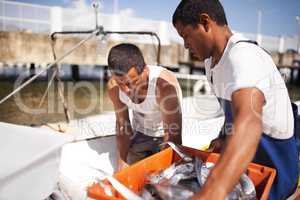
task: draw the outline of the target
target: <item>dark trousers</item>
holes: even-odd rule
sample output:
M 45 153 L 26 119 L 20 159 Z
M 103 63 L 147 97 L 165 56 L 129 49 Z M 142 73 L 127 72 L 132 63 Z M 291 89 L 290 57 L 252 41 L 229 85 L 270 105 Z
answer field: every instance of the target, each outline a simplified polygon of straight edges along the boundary
M 138 132 L 136 132 L 134 136 L 131 139 L 131 143 L 128 154 L 127 158 L 127 162 L 128 164 L 132 164 L 143 159 L 156 153 L 160 151 L 160 146 L 159 146 L 163 141 L 163 137 L 154 137 L 148 136 L 142 133 Z

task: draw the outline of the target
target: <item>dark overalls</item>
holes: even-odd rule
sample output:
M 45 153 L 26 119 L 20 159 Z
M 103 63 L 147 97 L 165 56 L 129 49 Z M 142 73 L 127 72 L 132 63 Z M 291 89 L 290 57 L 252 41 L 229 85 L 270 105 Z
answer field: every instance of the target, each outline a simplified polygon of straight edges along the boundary
M 299 139 L 297 138 L 297 134 L 299 131 L 298 126 L 297 106 L 293 104 L 294 122 L 294 134 L 291 138 L 287 139 L 278 139 L 272 138 L 267 135 L 263 133 L 260 140 L 253 162 L 274 168 L 275 168 L 277 173 L 269 195 L 269 200 L 285 200 L 289 196 L 294 193 L 297 186 L 299 173 L 299 169 L 298 165 L 299 159 L 299 151 L 297 147 L 297 141 L 299 144 Z M 223 99 L 219 99 L 225 114 L 225 127 L 233 124 L 233 117 L 231 109 L 231 102 Z

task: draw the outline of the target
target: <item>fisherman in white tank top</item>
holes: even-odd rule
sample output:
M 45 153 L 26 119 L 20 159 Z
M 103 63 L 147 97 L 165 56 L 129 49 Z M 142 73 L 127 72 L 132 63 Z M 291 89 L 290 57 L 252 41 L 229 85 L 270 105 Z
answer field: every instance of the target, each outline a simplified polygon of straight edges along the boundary
M 128 164 L 133 163 L 159 151 L 161 147 L 160 144 L 164 142 L 171 141 L 180 145 L 182 141 L 181 136 L 182 119 L 180 102 L 182 97 L 181 89 L 175 76 L 169 71 L 161 67 L 157 66 L 146 65 L 142 54 L 137 46 L 130 44 L 121 44 L 112 48 L 109 53 L 108 60 L 109 69 L 112 73 L 112 76 L 108 83 L 108 94 L 113 103 L 116 115 L 116 127 L 118 154 L 118 158 L 119 170 Z M 129 117 L 129 110 L 132 110 L 132 118 Z

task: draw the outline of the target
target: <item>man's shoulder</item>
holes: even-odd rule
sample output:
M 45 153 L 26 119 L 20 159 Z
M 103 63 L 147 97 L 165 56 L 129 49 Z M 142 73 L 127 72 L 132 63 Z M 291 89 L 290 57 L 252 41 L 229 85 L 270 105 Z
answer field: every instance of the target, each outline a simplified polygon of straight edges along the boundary
M 162 70 L 158 78 L 157 79 L 156 89 L 161 90 L 159 91 L 164 91 L 166 89 L 170 87 L 178 87 L 179 84 L 177 79 L 175 75 L 170 71 L 165 69 L 166 70 Z
M 181 102 L 182 98 L 182 91 L 179 83 L 176 77 L 172 72 L 168 71 L 163 71 L 165 72 L 162 72 L 157 81 L 156 88 L 156 93 L 158 98 L 163 98 L 169 95 L 171 95 L 168 97 L 173 97 L 177 96 Z
M 273 72 L 273 68 L 275 67 L 275 64 L 269 54 L 265 52 L 262 48 L 257 45 L 250 43 L 244 42 L 240 42 L 233 47 L 228 54 L 226 60 L 227 69 L 233 71 L 235 75 L 237 75 L 242 72 L 244 72 L 266 74 Z
M 160 73 L 158 77 L 158 80 L 162 81 L 163 80 L 171 84 L 177 83 L 177 79 L 174 73 L 170 71 L 169 70 L 164 68 Z
M 270 55 L 261 47 L 258 45 L 252 43 L 246 42 L 239 42 L 235 44 L 234 45 L 229 52 L 227 58 L 232 62 L 256 62 L 263 60 L 269 60 Z

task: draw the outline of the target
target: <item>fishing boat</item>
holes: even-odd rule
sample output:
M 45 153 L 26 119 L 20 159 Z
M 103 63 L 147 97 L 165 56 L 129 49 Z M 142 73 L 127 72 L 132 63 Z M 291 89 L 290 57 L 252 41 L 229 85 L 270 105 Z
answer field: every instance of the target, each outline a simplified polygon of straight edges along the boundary
M 1 182 L 0 187 L 0 199 L 24 199 L 37 200 L 50 198 L 55 199 L 60 199 L 83 200 L 87 198 L 86 188 L 97 180 L 101 179 L 102 175 L 96 169 L 98 168 L 110 174 L 116 173 L 116 154 L 115 131 L 115 116 L 113 112 L 109 112 L 81 119 L 72 120 L 69 124 L 62 123 L 50 124 L 39 127 L 30 127 L 4 123 L 0 123 L 0 131 L 2 136 L 0 153 L 2 158 L 5 162 L 1 169 L 0 178 Z M 207 146 L 211 140 L 217 136 L 222 126 L 224 119 L 223 113 L 220 110 L 217 100 L 211 95 L 196 95 L 198 96 L 184 98 L 182 102 L 183 122 L 183 145 L 199 149 Z
M 115 116 L 113 112 L 109 112 L 80 119 L 76 119 L 72 120 L 68 123 L 47 124 L 39 127 L 31 127 L 5 123 L 0 123 L 0 131 L 1 135 L 0 146 L 0 156 L 1 160 L 0 175 L 0 199 L 9 200 L 19 199 L 28 200 L 55 200 L 87 200 L 87 187 L 100 179 L 104 178 L 102 174 L 96 169 L 100 169 L 109 174 L 113 174 L 117 169 L 115 133 Z M 222 111 L 216 98 L 209 93 L 209 88 L 204 76 L 199 77 L 191 77 L 195 80 L 201 80 L 195 86 L 194 96 L 184 98 L 182 102 L 183 123 L 182 134 L 184 146 L 200 149 L 207 147 L 212 139 L 216 138 L 224 122 L 224 116 Z M 109 31 L 105 32 L 102 26 L 96 25 L 96 29 L 91 31 L 85 31 L 89 36 L 85 38 L 64 55 L 57 59 L 42 71 L 32 77 L 22 85 L 0 101 L 1 103 L 9 98 L 26 86 L 47 70 L 53 67 L 57 67 L 58 63 L 71 53 L 78 47 L 95 35 L 113 33 Z M 208 92 L 207 94 L 202 94 L 197 90 L 202 90 L 203 86 Z M 144 32 L 140 34 L 145 34 L 156 35 L 154 33 Z M 186 75 L 178 75 L 183 77 L 177 78 L 187 79 Z M 300 107 L 300 102 L 297 102 L 299 109 Z M 117 32 L 121 34 L 129 32 Z

